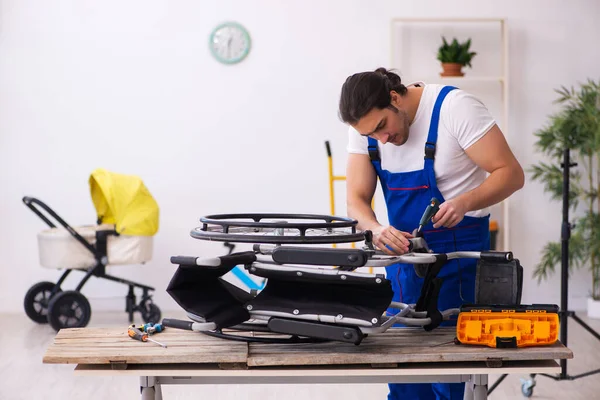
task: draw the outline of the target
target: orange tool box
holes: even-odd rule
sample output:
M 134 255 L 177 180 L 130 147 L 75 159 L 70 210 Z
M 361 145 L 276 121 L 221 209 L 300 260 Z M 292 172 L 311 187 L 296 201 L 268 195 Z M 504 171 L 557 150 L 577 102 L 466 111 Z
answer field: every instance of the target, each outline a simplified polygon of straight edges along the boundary
M 559 327 L 558 305 L 541 304 L 511 306 L 497 305 L 492 306 L 480 305 L 466 305 L 461 308 L 458 318 L 456 331 L 458 341 L 463 344 L 482 345 L 497 348 L 513 348 L 533 346 L 550 345 L 558 341 Z

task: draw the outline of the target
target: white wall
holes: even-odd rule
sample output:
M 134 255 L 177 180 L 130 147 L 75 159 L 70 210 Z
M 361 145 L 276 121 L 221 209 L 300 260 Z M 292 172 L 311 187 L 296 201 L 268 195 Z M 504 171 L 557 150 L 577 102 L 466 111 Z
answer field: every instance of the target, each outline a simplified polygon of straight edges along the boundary
M 402 16 L 508 17 L 510 32 L 511 117 L 509 142 L 525 168 L 540 159 L 532 150 L 535 132 L 553 109 L 553 88 L 596 77 L 600 61 L 598 16 L 600 8 L 597 2 L 521 1 L 488 2 L 474 1 L 306 1 L 299 3 L 275 1 L 225 1 L 35 2 L 2 0 L 0 8 L 0 311 L 21 312 L 23 295 L 32 284 L 43 279 L 56 280 L 59 273 L 38 267 L 36 234 L 45 225 L 20 202 L 23 195 L 39 196 L 75 226 L 96 221 L 87 184 L 89 173 L 98 167 L 141 176 L 161 206 L 161 227 L 155 239 L 155 257 L 148 266 L 114 267 L 113 274 L 157 286 L 156 302 L 165 310 L 177 307 L 164 290 L 175 269 L 169 262 L 170 255 L 220 255 L 223 251 L 221 244 L 196 241 L 188 236 L 200 216 L 211 213 L 265 211 L 329 213 L 329 200 L 324 140 L 332 141 L 336 173 L 344 175 L 346 127 L 336 117 L 339 88 L 348 74 L 389 64 L 390 18 Z M 560 204 L 549 203 L 540 185 L 528 179 L 526 186 L 511 201 L 512 248 L 527 270 L 523 302 L 559 302 L 558 276 L 539 286 L 529 278 L 545 241 L 560 239 Z M 223 20 L 237 20 L 249 29 L 254 44 L 249 58 L 238 66 L 222 66 L 212 59 L 206 46 L 210 30 Z M 91 298 L 92 308 L 122 308 L 126 287 L 93 278 L 83 291 Z M 575 307 L 582 307 L 590 284 L 587 273 L 577 272 L 570 288 Z M 338 183 L 338 213 L 343 214 L 343 183 Z M 70 279 L 65 286 L 74 287 L 77 279 Z

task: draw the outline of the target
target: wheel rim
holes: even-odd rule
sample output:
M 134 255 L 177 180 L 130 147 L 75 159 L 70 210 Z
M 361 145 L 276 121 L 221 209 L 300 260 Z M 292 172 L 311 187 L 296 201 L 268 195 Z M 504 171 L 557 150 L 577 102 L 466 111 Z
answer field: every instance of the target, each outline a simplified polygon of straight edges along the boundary
M 198 239 L 220 241 L 234 242 L 279 244 L 284 243 L 320 244 L 354 242 L 365 240 L 364 233 L 356 231 L 357 220 L 349 218 L 325 215 L 309 214 L 222 214 L 206 216 L 201 218 L 202 226 L 191 230 L 191 236 Z
M 24 299 L 24 306 L 27 316 L 32 320 L 38 323 L 48 323 L 48 311 L 52 300 L 57 294 L 62 293 L 61 289 L 56 287 L 55 283 L 43 281 L 32 286 L 27 292 Z M 54 289 L 56 292 L 53 293 Z
M 143 306 L 143 314 L 142 316 L 145 321 L 148 322 L 158 323 L 160 318 L 160 311 L 157 306 L 152 303 L 148 303 Z
M 36 294 L 33 298 L 32 305 L 33 309 L 38 315 L 43 316 L 47 316 L 48 305 L 52 294 L 52 290 L 42 290 Z
M 78 326 L 86 316 L 86 313 L 84 309 L 84 305 L 80 303 L 77 299 L 70 298 L 62 300 L 58 305 L 57 321 L 63 326 L 67 327 L 74 326 Z

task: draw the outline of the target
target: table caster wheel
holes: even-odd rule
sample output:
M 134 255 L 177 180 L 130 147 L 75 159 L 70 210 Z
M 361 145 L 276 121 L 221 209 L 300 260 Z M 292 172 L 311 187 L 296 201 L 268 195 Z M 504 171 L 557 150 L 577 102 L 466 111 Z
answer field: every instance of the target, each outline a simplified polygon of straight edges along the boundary
M 536 382 L 532 379 L 527 380 L 521 379 L 522 384 L 521 389 L 522 394 L 527 398 L 529 398 L 532 396 L 534 387 Z

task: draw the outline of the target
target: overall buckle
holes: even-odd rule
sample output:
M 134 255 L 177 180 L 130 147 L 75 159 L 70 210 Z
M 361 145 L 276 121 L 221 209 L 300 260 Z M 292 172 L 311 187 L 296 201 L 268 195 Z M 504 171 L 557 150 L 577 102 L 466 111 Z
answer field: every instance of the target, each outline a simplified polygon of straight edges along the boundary
M 425 158 L 428 159 L 434 159 L 435 154 L 436 150 L 436 144 L 432 142 L 426 142 L 425 147 Z
M 374 148 L 370 147 L 368 149 L 369 156 L 372 162 L 373 161 L 381 161 L 377 147 Z

